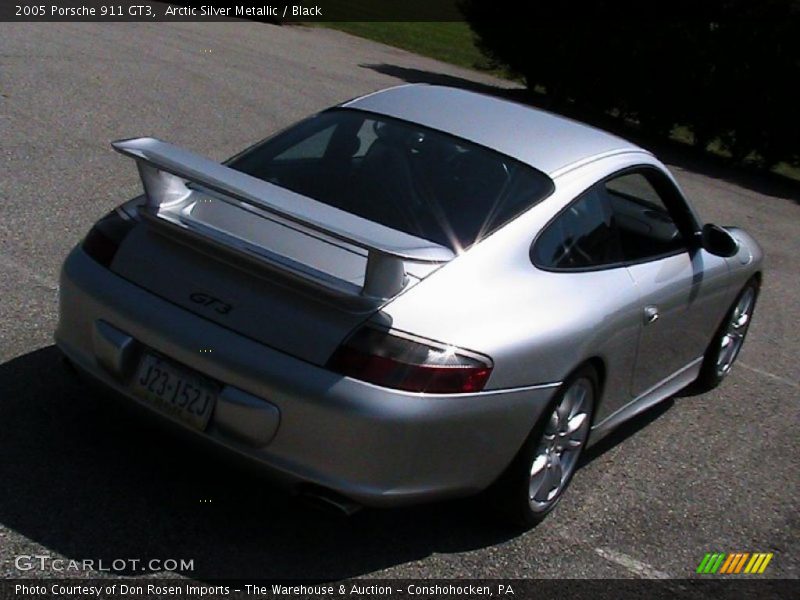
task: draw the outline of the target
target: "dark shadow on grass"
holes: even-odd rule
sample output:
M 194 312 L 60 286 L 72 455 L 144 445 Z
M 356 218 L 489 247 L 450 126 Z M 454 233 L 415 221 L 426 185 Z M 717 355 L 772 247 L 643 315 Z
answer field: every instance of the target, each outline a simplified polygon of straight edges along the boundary
M 402 510 L 365 510 L 348 519 L 329 516 L 302 505 L 251 470 L 218 455 L 158 425 L 95 393 L 62 367 L 58 350 L 53 345 L 0 364 L 0 509 L 0 523 L 53 552 L 71 559 L 102 559 L 107 566 L 116 558 L 194 560 L 194 570 L 183 573 L 193 579 L 297 579 L 323 581 L 354 577 L 443 552 L 460 552 L 497 544 L 520 533 L 499 523 L 476 501 L 455 501 Z M 146 575 L 137 569 L 123 572 L 128 575 Z
M 404 67 L 385 64 L 362 64 L 358 66 L 410 83 L 420 83 L 434 85 L 439 85 L 459 88 L 522 102 L 528 98 L 529 94 L 524 88 L 516 87 L 503 88 L 489 84 L 474 81 L 453 75 L 428 71 L 410 67 Z M 514 85 L 510 81 L 508 85 Z
M 600 115 L 568 107 L 555 110 L 549 105 L 546 97 L 530 93 L 524 88 L 505 88 L 473 81 L 457 76 L 383 63 L 385 64 L 364 64 L 360 66 L 409 83 L 422 83 L 460 88 L 478 92 L 549 110 L 619 135 L 654 153 L 665 163 L 713 178 L 722 180 L 770 197 L 790 199 L 800 204 L 800 183 L 784 176 L 750 167 L 736 166 L 724 158 L 704 152 L 694 147 L 672 140 L 647 135 L 630 125 L 606 115 Z

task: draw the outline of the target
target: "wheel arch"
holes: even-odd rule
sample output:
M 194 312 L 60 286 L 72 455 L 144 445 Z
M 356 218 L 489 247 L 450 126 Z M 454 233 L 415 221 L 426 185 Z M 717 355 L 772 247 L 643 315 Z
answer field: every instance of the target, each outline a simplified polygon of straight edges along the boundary
M 574 368 L 570 373 L 571 374 L 579 370 L 585 365 L 591 366 L 596 371 L 598 382 L 597 396 L 595 400 L 595 405 L 592 416 L 592 426 L 599 411 L 598 409 L 604 401 L 604 395 L 607 372 L 606 362 L 599 356 L 592 356 Z

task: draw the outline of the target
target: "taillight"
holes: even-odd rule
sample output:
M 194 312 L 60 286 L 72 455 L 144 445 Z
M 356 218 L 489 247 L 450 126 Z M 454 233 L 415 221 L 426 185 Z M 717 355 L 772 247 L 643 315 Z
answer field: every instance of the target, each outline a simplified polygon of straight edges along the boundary
M 136 223 L 131 217 L 120 209 L 116 209 L 97 221 L 83 240 L 82 247 L 87 254 L 105 267 L 109 267 L 121 243 Z
M 439 393 L 465 393 L 478 392 L 484 387 L 493 367 L 492 361 L 487 357 L 472 352 L 394 331 L 390 332 L 369 326 L 360 329 L 340 346 L 328 362 L 328 368 L 344 375 L 386 387 L 416 392 Z

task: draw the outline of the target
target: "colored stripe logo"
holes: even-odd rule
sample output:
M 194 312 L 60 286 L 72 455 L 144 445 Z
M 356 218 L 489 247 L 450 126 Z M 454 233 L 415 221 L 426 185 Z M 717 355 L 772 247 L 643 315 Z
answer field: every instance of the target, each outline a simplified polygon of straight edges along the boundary
M 706 553 L 696 570 L 697 574 L 763 574 L 773 557 L 773 553 Z

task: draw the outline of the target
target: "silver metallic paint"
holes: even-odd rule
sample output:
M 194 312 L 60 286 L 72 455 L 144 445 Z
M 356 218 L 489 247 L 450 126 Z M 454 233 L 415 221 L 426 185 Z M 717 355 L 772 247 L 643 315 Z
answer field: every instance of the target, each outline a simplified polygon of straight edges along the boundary
M 448 87 L 421 85 L 407 85 L 377 92 L 345 103 L 343 107 L 373 112 L 416 123 L 461 137 L 493 149 L 526 163 L 550 175 L 576 162 L 608 153 L 629 150 L 641 150 L 629 142 L 605 132 L 554 114 L 539 110 L 517 103 L 473 92 Z
M 439 269 L 407 270 L 417 275 L 401 294 L 371 314 L 353 310 L 267 276 L 205 249 L 201 252 L 137 225 L 119 250 L 110 271 L 91 261 L 79 247 L 69 255 L 62 271 L 59 327 L 55 336 L 60 348 L 84 371 L 132 401 L 123 383 L 100 364 L 114 363 L 94 341 L 98 320 L 106 321 L 136 341 L 276 408 L 281 421 L 269 443 L 261 448 L 236 433 L 236 419 L 217 415 L 205 437 L 254 459 L 290 482 L 306 481 L 327 487 L 367 504 L 385 505 L 474 492 L 488 486 L 509 463 L 565 378 L 587 360 L 600 366 L 603 382 L 590 443 L 620 423 L 690 384 L 697 376 L 703 351 L 740 289 L 761 269 L 763 254 L 755 240 L 739 228 L 729 228 L 739 242 L 739 254 L 724 260 L 698 248 L 666 259 L 587 272 L 549 272 L 533 266 L 529 255 L 531 244 L 543 227 L 586 188 L 613 173 L 643 164 L 657 169 L 677 185 L 667 169 L 653 155 L 613 136 L 543 112 L 459 90 L 410 85 L 358 99 L 345 105 L 423 123 L 495 148 L 552 175 L 556 187 L 553 194 Z M 404 393 L 338 376 L 321 368 L 340 342 L 368 317 L 392 328 L 489 355 L 495 366 L 484 392 L 451 396 Z M 204 312 L 184 298 L 191 288 L 215 293 L 235 306 L 228 318 Z M 343 261 L 323 257 L 313 244 L 301 251 L 355 273 L 347 258 L 364 260 L 363 255 L 331 252 Z M 648 325 L 647 308 L 657 307 L 658 318 Z M 216 349 L 209 355 L 198 351 L 209 346 Z
M 101 318 L 146 347 L 276 407 L 280 412 L 280 425 L 272 441 L 266 447 L 253 447 L 243 436 L 220 427 L 215 414 L 206 433 L 190 432 L 257 462 L 280 483 L 289 486 L 308 481 L 329 488 L 366 505 L 383 506 L 412 503 L 427 499 L 474 493 L 490 484 L 522 443 L 558 387 L 549 385 L 506 390 L 501 394 L 434 395 L 390 390 L 341 376 L 247 338 L 193 314 L 125 280 L 94 262 L 78 247 L 69 254 L 60 277 L 60 319 L 54 339 L 78 369 L 129 402 L 145 407 L 129 390 L 125 382 L 101 367 L 93 346 L 94 323 Z M 474 461 L 452 461 L 453 454 L 476 457 Z M 200 348 L 214 348 L 213 353 L 199 353 Z

